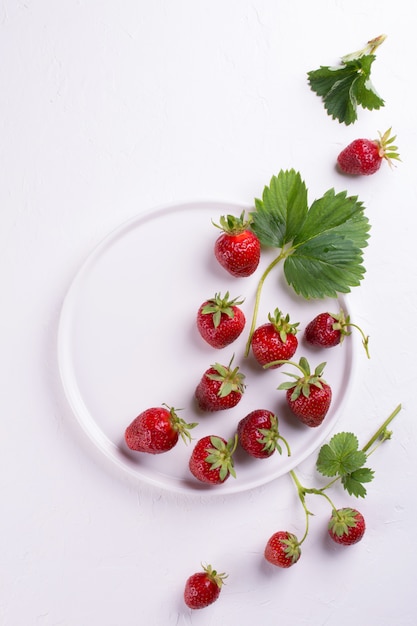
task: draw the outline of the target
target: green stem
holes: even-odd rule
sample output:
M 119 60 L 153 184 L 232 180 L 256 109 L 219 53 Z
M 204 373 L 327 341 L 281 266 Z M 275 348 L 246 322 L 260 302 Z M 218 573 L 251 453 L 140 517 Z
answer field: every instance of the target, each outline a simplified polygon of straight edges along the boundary
M 367 452 L 375 442 L 381 439 L 381 443 L 386 440 L 390 438 L 391 434 L 387 429 L 387 427 L 400 411 L 403 405 L 399 404 L 385 421 L 367 443 L 363 446 L 362 451 Z
M 267 266 L 260 278 L 258 284 L 256 291 L 254 308 L 250 330 L 248 339 L 246 344 L 245 355 L 246 358 L 249 355 L 250 347 L 253 334 L 256 328 L 257 317 L 259 308 L 261 294 L 264 282 L 270 272 L 281 260 L 287 256 L 288 252 L 284 252 L 283 249 L 278 256 Z
M 357 325 L 349 322 L 348 326 L 356 328 L 360 333 L 362 337 L 362 343 L 367 355 L 368 359 L 370 358 L 369 348 L 368 343 L 369 345 L 369 336 L 366 336 L 362 329 Z

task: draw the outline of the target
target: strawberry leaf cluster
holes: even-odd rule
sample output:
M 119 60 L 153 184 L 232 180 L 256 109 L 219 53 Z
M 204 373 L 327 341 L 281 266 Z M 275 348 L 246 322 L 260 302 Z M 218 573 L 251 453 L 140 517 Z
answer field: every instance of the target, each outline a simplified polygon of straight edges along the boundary
M 346 191 L 338 193 L 331 189 L 309 207 L 306 186 L 299 173 L 292 169 L 288 171 L 281 170 L 277 176 L 273 176 L 269 185 L 264 188 L 262 199 L 255 199 L 255 210 L 251 215 L 253 231 L 257 236 L 263 246 L 280 248 L 279 261 L 284 260 L 284 274 L 289 285 L 300 295 L 307 299 L 313 298 L 336 297 L 338 293 L 348 293 L 351 287 L 359 285 L 365 273 L 363 265 L 363 250 L 367 245 L 370 227 L 363 205 L 356 196 L 348 196 Z
M 376 56 L 373 52 L 384 40 L 386 36 L 382 35 L 369 42 L 363 50 L 342 57 L 341 62 L 337 67 L 323 66 L 307 73 L 309 85 L 314 92 L 322 98 L 325 109 L 332 118 L 349 125 L 357 121 L 357 106 L 370 110 L 378 109 L 384 106 L 384 101 L 378 94 L 371 81 L 371 69 Z
M 358 438 L 352 433 L 346 432 L 342 432 L 333 436 L 329 442 L 321 447 L 316 464 L 317 470 L 323 475 L 327 477 L 335 477 L 340 478 L 344 489 L 351 495 L 358 497 L 365 497 L 367 493 L 364 484 L 372 481 L 374 476 L 374 471 L 364 466 L 367 460 L 367 454 L 359 448 Z

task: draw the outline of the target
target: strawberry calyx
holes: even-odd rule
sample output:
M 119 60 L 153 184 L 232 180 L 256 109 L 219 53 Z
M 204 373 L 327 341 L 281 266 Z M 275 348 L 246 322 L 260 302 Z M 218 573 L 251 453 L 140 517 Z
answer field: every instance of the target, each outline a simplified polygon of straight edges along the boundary
M 313 373 L 311 371 L 310 365 L 305 357 L 301 357 L 298 363 L 292 361 L 286 360 L 277 361 L 269 363 L 264 367 L 271 367 L 275 364 L 282 363 L 290 364 L 298 368 L 301 372 L 302 376 L 287 372 L 284 373 L 293 378 L 295 380 L 282 383 L 278 388 L 280 390 L 287 390 L 292 389 L 291 400 L 293 401 L 297 399 L 301 394 L 308 398 L 310 394 L 310 389 L 312 385 L 321 389 L 326 382 L 322 377 L 326 362 L 320 363 L 315 369 Z
M 212 315 L 213 324 L 216 329 L 220 323 L 222 314 L 226 315 L 230 318 L 234 318 L 234 308 L 232 307 L 242 304 L 244 300 L 237 298 L 231 299 L 228 290 L 222 298 L 221 293 L 216 293 L 213 298 L 209 299 L 205 305 L 201 308 L 201 313 L 205 315 Z
M 212 447 L 207 448 L 207 456 L 204 460 L 212 467 L 209 469 L 214 470 L 219 469 L 219 477 L 221 481 L 225 480 L 229 474 L 236 478 L 236 473 L 234 468 L 233 455 L 236 449 L 238 441 L 237 433 L 235 436 L 227 442 L 226 444 L 222 438 L 215 436 L 210 436 L 210 442 Z
M 290 323 L 290 317 L 288 313 L 284 318 L 283 314 L 277 307 L 272 315 L 270 312 L 268 315 L 268 319 L 280 336 L 281 341 L 284 343 L 286 342 L 288 334 L 296 335 L 298 329 L 299 323 Z
M 205 565 L 201 564 L 204 572 L 209 580 L 216 584 L 220 590 L 225 580 L 229 576 L 225 573 L 220 573 L 213 569 L 210 564 Z
M 164 403 L 163 406 L 165 406 L 169 412 L 170 416 L 170 425 L 174 431 L 178 432 L 182 439 L 186 444 L 190 442 L 192 438 L 189 431 L 197 426 L 199 424 L 196 422 L 190 423 L 186 423 L 183 419 L 178 416 L 177 411 L 182 410 L 171 407 Z
M 282 454 L 282 450 L 281 446 L 279 442 L 281 440 L 285 445 L 287 450 L 288 456 L 291 456 L 291 453 L 289 445 L 285 438 L 279 433 L 278 423 L 278 419 L 276 415 L 271 415 L 270 420 L 271 426 L 268 428 L 261 428 L 257 431 L 263 436 L 259 439 L 259 443 L 263 445 L 263 451 L 267 452 L 270 456 L 276 449 L 279 454 Z
M 385 40 L 387 36 L 386 34 L 382 34 L 368 41 L 366 45 L 363 49 L 344 55 L 341 59 L 344 64 L 349 63 L 349 62 L 360 58 L 367 55 L 374 55 L 377 49 Z
M 298 540 L 297 536 L 290 532 L 287 532 L 285 538 L 283 537 L 279 540 L 283 547 L 285 555 L 289 559 L 294 563 L 298 561 L 301 554 L 300 543 Z
M 391 132 L 392 128 L 389 128 L 383 135 L 378 130 L 379 139 L 375 140 L 375 142 L 378 147 L 378 151 L 379 157 L 385 159 L 388 163 L 390 167 L 394 167 L 393 166 L 392 160 L 397 160 L 401 161 L 398 151 L 398 147 L 395 145 L 393 145 L 396 139 L 396 136 L 391 136 Z
M 243 211 L 239 217 L 230 214 L 226 215 L 220 217 L 219 221 L 219 225 L 212 221 L 213 225 L 226 233 L 230 235 L 238 235 L 242 233 L 250 228 L 251 221 L 251 217 L 245 218 L 245 211 Z
M 206 374 L 209 379 L 221 382 L 217 395 L 221 398 L 228 396 L 231 392 L 236 392 L 243 394 L 245 387 L 244 383 L 245 375 L 239 371 L 239 367 L 238 366 L 232 369 L 233 356 L 228 366 L 225 366 L 218 363 L 212 364 L 210 368 L 214 369 L 216 373 Z
M 328 524 L 328 528 L 332 533 L 338 537 L 349 534 L 349 529 L 356 527 L 358 522 L 357 518 L 359 513 L 354 509 L 346 507 L 346 508 L 337 509 L 333 509 L 331 517 Z

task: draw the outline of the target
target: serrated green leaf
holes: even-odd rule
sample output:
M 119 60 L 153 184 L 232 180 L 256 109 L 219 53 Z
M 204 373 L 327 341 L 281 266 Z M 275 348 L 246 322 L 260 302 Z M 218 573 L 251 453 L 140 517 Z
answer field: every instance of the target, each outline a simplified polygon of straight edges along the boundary
M 367 493 L 366 489 L 363 485 L 363 483 L 367 483 L 372 481 L 374 476 L 374 472 L 368 468 L 361 468 L 343 476 L 342 475 L 341 481 L 343 486 L 348 493 L 356 497 L 365 497 Z
M 355 122 L 357 118 L 357 109 L 358 105 L 370 110 L 378 109 L 384 105 L 384 101 L 377 93 L 370 80 L 371 68 L 373 62 L 376 58 L 374 54 L 363 54 L 356 58 L 345 58 L 340 66 L 336 67 L 322 66 L 318 69 L 308 72 L 308 81 L 311 88 L 316 94 L 322 98 L 326 111 L 332 118 L 349 125 Z
M 366 247 L 370 228 L 362 203 L 355 197 L 347 197 L 347 192 L 336 193 L 331 189 L 312 204 L 302 228 L 293 241 L 294 251 L 285 259 L 284 270 L 287 281 L 297 293 L 306 298 L 336 297 L 337 293 L 348 293 L 351 287 L 359 285 L 365 273 L 365 269 L 362 264 L 363 258 L 362 248 Z
M 352 287 L 359 285 L 364 276 L 363 251 L 369 237 L 370 224 L 364 212 L 364 206 L 356 196 L 348 196 L 346 191 L 335 193 L 334 189 L 329 190 L 308 208 L 306 196 L 306 187 L 299 174 L 292 170 L 285 172 L 281 172 L 271 180 L 271 186 L 263 191 L 263 200 L 255 202 L 255 211 L 251 214 L 253 230 L 259 238 L 262 245 L 279 247 L 281 251 L 277 260 L 284 260 L 284 274 L 289 285 L 300 295 L 308 299 L 313 298 L 336 297 L 338 293 L 348 293 Z
M 328 444 L 324 444 L 319 452 L 316 466 L 318 471 L 325 476 L 331 477 L 338 475 L 343 477 L 354 472 L 362 467 L 366 461 L 366 455 L 363 451 L 358 449 L 358 441 L 356 436 L 351 433 L 344 433 L 335 434 Z
M 280 171 L 278 176 L 273 176 L 269 185 L 264 188 L 262 200 L 256 199 L 255 204 L 256 211 L 251 214 L 251 228 L 265 246 L 269 246 L 281 248 L 287 243 L 293 240 L 303 224 L 308 211 L 307 188 L 299 173 L 292 169 L 288 171 Z

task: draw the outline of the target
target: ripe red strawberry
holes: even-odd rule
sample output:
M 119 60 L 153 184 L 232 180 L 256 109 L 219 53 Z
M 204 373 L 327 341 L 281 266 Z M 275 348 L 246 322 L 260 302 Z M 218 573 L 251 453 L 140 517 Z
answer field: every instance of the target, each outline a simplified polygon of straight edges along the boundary
M 283 568 L 288 568 L 297 562 L 301 555 L 300 545 L 296 536 L 288 531 L 278 531 L 271 536 L 266 545 L 264 553 L 265 559 L 274 565 Z
M 235 277 L 247 277 L 254 273 L 258 266 L 260 259 L 261 248 L 259 239 L 250 229 L 250 220 L 245 220 L 245 214 L 243 211 L 240 217 L 229 215 L 220 217 L 220 225 L 214 224 L 217 228 L 220 228 L 224 232 L 216 240 L 214 248 L 215 256 L 222 267 Z
M 343 509 L 334 510 L 328 524 L 328 532 L 332 540 L 338 544 L 347 545 L 353 545 L 361 540 L 365 532 L 366 527 L 363 515 L 355 509 L 349 508 L 341 508 Z
M 239 442 L 242 447 L 247 453 L 256 458 L 269 458 L 276 450 L 282 455 L 282 449 L 279 443 L 279 439 L 283 440 L 289 453 L 289 446 L 283 437 L 279 434 L 278 425 L 278 418 L 270 410 L 259 409 L 251 412 L 239 422 L 237 430 Z
M 304 337 L 307 342 L 311 345 L 318 346 L 324 348 L 330 348 L 335 346 L 341 344 L 346 336 L 351 334 L 350 327 L 354 327 L 359 330 L 362 336 L 362 343 L 369 359 L 369 354 L 368 345 L 369 339 L 357 325 L 353 324 L 350 320 L 350 316 L 346 316 L 342 309 L 339 314 L 321 313 L 314 318 L 305 328 Z
M 396 138 L 390 136 L 391 128 L 382 135 L 379 132 L 379 139 L 375 140 L 370 140 L 361 138 L 355 140 L 344 149 L 338 156 L 337 161 L 340 170 L 344 173 L 352 175 L 370 175 L 378 171 L 384 158 L 391 166 L 391 160 L 395 159 L 399 160 L 398 150 L 397 146 L 392 145 Z
M 279 309 L 275 309 L 274 315 L 269 314 L 268 317 L 269 322 L 257 328 L 252 335 L 251 344 L 253 355 L 260 365 L 264 366 L 272 362 L 282 360 L 290 360 L 298 348 L 298 341 L 296 336 L 298 323 L 294 324 L 290 323 L 290 319 L 288 314 L 284 317 Z M 278 363 L 271 368 L 277 368 L 282 365 Z
M 233 454 L 236 448 L 237 442 L 237 435 L 228 442 L 221 437 L 215 436 L 205 436 L 198 441 L 194 448 L 189 461 L 189 468 L 194 477 L 202 482 L 214 485 L 220 484 L 226 481 L 230 475 L 236 477 L 233 460 Z
M 200 307 L 197 314 L 197 327 L 203 339 L 214 348 L 221 349 L 235 341 L 241 334 L 245 326 L 246 321 L 243 311 L 237 306 L 244 301 L 236 299 L 230 299 L 228 291 L 223 298 L 220 293 L 216 293 L 213 298 L 204 302 Z
M 187 579 L 184 591 L 184 600 L 186 605 L 192 609 L 200 609 L 210 605 L 218 599 L 224 580 L 227 576 L 225 573 L 219 573 L 210 566 L 212 565 L 208 565 L 202 568 L 204 571 L 195 573 Z
M 331 403 L 332 395 L 332 391 L 330 387 L 322 378 L 322 374 L 326 363 L 322 363 L 316 367 L 315 371 L 311 375 L 310 366 L 306 358 L 301 356 L 299 364 L 290 362 L 301 370 L 302 376 L 298 376 L 293 374 L 287 374 L 295 379 L 294 381 L 282 383 L 278 388 L 286 390 L 286 397 L 287 403 L 292 413 L 303 423 L 310 427 L 316 427 L 320 425 L 326 415 Z
M 168 407 L 154 407 L 146 410 L 137 416 L 125 430 L 125 440 L 128 447 L 135 451 L 157 454 L 167 452 L 175 446 L 180 436 L 187 443 L 191 438 L 189 430 L 193 428 L 198 424 L 194 423 L 188 424 L 178 416 L 175 409 Z
M 228 366 L 226 366 L 216 363 L 206 370 L 196 388 L 195 395 L 198 405 L 201 410 L 211 412 L 233 408 L 240 402 L 245 389 L 244 380 L 245 376 L 239 371 L 239 367 L 232 369 L 233 357 Z

